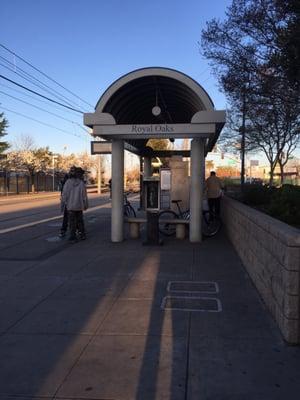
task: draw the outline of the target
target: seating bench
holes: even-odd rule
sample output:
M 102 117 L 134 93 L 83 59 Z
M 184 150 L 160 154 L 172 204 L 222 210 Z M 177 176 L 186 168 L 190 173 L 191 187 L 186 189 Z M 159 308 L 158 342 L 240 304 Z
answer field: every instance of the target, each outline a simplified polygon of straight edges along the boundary
M 129 223 L 130 237 L 134 239 L 139 237 L 140 233 L 140 224 L 145 223 L 147 222 L 146 218 L 127 217 L 125 217 L 125 222 Z
M 179 239 L 184 239 L 186 235 L 186 225 L 189 225 L 189 220 L 183 219 L 167 219 L 163 221 L 168 224 L 176 224 L 176 238 Z
M 125 217 L 125 222 L 129 223 L 129 227 L 130 237 L 134 239 L 139 238 L 140 232 L 140 225 L 147 222 L 147 219 L 145 218 Z M 176 238 L 180 239 L 184 239 L 186 235 L 186 225 L 189 225 L 189 220 L 181 219 L 167 219 L 163 221 L 168 224 L 176 224 Z

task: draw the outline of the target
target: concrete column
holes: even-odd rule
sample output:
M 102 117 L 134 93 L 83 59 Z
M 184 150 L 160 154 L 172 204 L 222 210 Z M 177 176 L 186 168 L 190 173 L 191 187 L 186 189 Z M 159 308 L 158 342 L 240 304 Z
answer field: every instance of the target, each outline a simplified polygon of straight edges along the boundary
M 112 194 L 111 231 L 111 238 L 112 242 L 119 242 L 123 241 L 123 222 L 124 186 L 124 144 L 123 140 L 113 140 L 112 143 Z
M 193 139 L 191 143 L 191 179 L 190 202 L 190 231 L 189 236 L 190 242 L 195 243 L 202 241 L 201 222 L 202 216 L 202 203 L 203 181 L 203 173 L 204 151 L 204 143 L 203 139 Z
M 144 175 L 145 179 L 147 177 L 151 177 L 152 175 L 151 161 L 151 157 L 147 157 L 149 156 L 145 157 L 144 158 Z

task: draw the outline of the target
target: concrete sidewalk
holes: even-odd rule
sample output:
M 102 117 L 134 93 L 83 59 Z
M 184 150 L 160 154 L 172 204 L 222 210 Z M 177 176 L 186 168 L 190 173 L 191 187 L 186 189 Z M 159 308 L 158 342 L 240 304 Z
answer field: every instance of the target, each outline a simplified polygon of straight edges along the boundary
M 162 247 L 143 246 L 141 241 L 127 240 L 119 244 L 110 243 L 110 208 L 102 208 L 87 218 L 88 240 L 73 245 L 53 239 L 58 229 L 52 226 L 28 228 L 26 241 L 20 238 L 10 247 L 9 237 L 3 242 L 0 257 L 0 399 L 34 399 L 161 400 L 281 400 L 296 398 L 300 390 L 300 347 L 288 347 L 281 338 L 279 331 L 266 310 L 233 248 L 224 235 L 204 241 L 201 245 L 192 245 L 186 241 L 167 239 Z

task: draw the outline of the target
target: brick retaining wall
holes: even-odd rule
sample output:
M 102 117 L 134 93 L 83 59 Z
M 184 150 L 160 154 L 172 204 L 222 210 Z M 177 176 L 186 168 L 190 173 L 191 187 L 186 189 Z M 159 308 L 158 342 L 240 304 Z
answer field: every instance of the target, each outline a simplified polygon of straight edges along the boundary
M 290 226 L 228 197 L 223 197 L 222 202 L 222 217 L 229 237 L 260 294 L 277 322 L 286 341 L 292 344 L 300 343 L 300 230 Z

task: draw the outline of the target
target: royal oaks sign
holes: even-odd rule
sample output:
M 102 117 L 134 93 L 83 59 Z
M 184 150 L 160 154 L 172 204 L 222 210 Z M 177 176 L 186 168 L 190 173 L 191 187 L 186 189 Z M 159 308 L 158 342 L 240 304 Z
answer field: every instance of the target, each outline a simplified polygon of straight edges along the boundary
M 191 138 L 195 137 L 206 138 L 215 133 L 215 124 L 211 124 L 207 123 L 203 124 L 193 123 L 187 124 L 137 124 L 103 125 L 93 125 L 93 136 L 100 136 L 106 138 L 140 139 L 155 138 Z
M 149 125 L 131 125 L 131 133 L 144 134 L 163 133 L 174 133 L 174 126 L 173 126 L 166 124 L 159 124 L 151 125 L 153 124 Z

